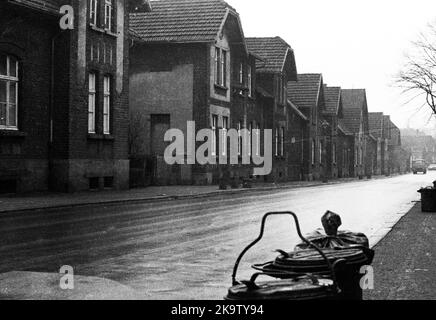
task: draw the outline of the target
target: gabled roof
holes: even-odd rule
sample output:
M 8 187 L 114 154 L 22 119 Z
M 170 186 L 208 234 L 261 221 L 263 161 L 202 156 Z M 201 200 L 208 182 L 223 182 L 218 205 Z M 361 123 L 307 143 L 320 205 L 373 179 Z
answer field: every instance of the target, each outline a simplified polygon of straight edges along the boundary
M 369 125 L 369 130 L 372 135 L 377 138 L 382 138 L 383 132 L 383 114 L 382 112 L 378 112 L 374 113 L 370 112 L 372 113 L 368 113 Z
M 366 96 L 366 89 L 342 89 L 341 92 L 343 107 L 343 123 L 351 132 L 355 133 L 359 133 L 361 124 L 362 123 L 365 125 L 366 122 L 364 117 L 367 113 Z M 365 127 L 363 131 L 367 130 Z
M 294 103 L 300 108 L 309 108 L 316 107 L 318 103 L 318 98 L 320 93 L 322 81 L 322 74 L 298 74 L 298 81 L 292 81 L 288 82 L 288 99 Z
M 256 62 L 256 72 L 273 73 L 280 73 L 287 69 L 289 74 L 289 80 L 295 79 L 297 73 L 294 52 L 290 45 L 280 37 L 257 37 L 253 38 L 247 38 L 245 39 L 249 52 L 263 59 Z
M 341 98 L 341 88 L 339 87 L 329 87 L 326 85 L 324 85 L 324 95 L 326 108 L 324 112 L 324 113 L 336 115 L 339 113 L 339 110 Z
M 212 42 L 216 40 L 223 31 L 226 22 L 229 16 L 234 17 L 242 35 L 239 41 L 245 46 L 243 33 L 238 14 L 232 7 L 222 0 L 160 0 L 151 2 L 152 11 L 148 12 L 130 13 L 130 27 L 136 35 L 146 42 L 184 43 L 201 42 Z
M 31 8 L 55 14 L 59 13 L 60 6 L 61 6 L 58 0 L 6 0 L 9 2 L 25 6 Z

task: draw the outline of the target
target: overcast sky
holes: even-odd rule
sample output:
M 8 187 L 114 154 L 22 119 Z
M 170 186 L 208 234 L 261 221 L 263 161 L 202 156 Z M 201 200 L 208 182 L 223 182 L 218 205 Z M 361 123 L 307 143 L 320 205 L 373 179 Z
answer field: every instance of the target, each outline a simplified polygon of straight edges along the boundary
M 436 121 L 427 122 L 431 114 L 427 107 L 417 110 L 423 103 L 417 102 L 404 106 L 405 98 L 400 95 L 400 90 L 393 86 L 393 77 L 400 69 L 404 62 L 404 54 L 411 48 L 411 42 L 418 37 L 419 32 L 425 30 L 427 24 L 436 20 L 436 0 L 370 0 L 364 1 L 348 0 L 227 0 L 240 14 L 244 30 L 246 36 L 282 36 L 295 50 L 298 73 L 323 73 L 325 84 L 347 88 L 367 88 L 369 112 L 381 111 L 391 115 L 397 126 L 419 128 L 423 127 L 436 128 Z

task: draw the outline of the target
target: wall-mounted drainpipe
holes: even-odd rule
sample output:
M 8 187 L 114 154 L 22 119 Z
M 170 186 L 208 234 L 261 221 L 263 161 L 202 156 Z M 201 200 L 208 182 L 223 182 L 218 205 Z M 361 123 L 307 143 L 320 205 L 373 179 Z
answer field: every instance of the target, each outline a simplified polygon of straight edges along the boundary
M 48 156 L 48 185 L 49 189 L 52 189 L 51 178 L 52 170 L 53 166 L 52 161 L 53 135 L 53 121 L 54 105 L 55 71 L 55 49 L 56 41 L 63 32 L 63 31 L 59 32 L 51 38 L 51 42 L 50 65 L 50 87 L 49 110 L 49 133 Z

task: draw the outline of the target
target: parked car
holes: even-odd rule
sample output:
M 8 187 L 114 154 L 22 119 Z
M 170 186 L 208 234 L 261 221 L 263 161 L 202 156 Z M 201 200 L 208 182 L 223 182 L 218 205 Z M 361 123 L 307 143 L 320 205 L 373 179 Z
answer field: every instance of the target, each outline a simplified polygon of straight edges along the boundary
M 413 174 L 418 174 L 416 173 L 421 172 L 424 174 L 428 173 L 427 172 L 427 165 L 425 161 L 423 160 L 416 160 L 412 162 L 412 170 Z
M 430 164 L 428 168 L 429 171 L 436 171 L 436 164 Z

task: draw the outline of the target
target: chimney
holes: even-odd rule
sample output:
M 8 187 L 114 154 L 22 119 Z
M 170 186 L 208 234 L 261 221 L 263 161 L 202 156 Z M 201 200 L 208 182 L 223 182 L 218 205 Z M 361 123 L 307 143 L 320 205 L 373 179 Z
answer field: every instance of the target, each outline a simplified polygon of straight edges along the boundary
M 129 0 L 129 12 L 134 13 L 138 13 L 151 12 L 152 10 L 152 8 L 150 0 Z

